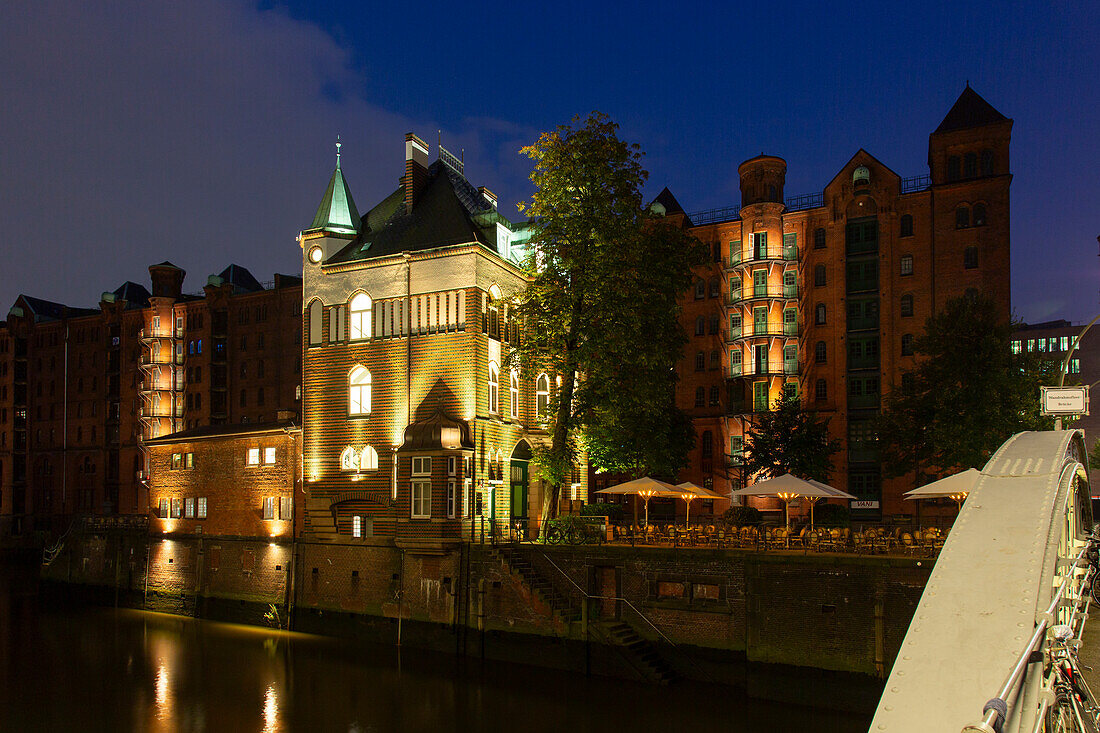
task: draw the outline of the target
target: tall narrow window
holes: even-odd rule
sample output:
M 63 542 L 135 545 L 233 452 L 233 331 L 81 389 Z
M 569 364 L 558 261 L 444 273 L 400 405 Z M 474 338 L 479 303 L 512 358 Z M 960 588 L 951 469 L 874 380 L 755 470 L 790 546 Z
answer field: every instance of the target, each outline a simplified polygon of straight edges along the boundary
M 970 226 L 970 209 L 964 205 L 959 205 L 956 210 L 956 228 L 966 228 Z
M 827 383 L 825 379 L 818 379 L 815 384 L 815 401 L 820 402 L 826 401 L 827 397 Z
M 903 255 L 900 260 L 900 276 L 909 276 L 913 274 L 913 265 L 914 261 L 912 255 Z
M 994 175 L 994 152 L 990 149 L 986 149 L 981 152 L 981 175 L 986 176 Z
M 971 178 L 978 176 L 978 165 L 977 154 L 970 152 L 965 154 L 964 158 L 963 169 L 964 177 Z
M 378 469 L 378 456 L 377 452 L 373 447 L 368 445 L 362 451 L 359 458 L 359 466 L 362 471 L 374 471 Z
M 348 304 L 349 320 L 349 340 L 360 340 L 370 338 L 372 332 L 371 315 L 372 303 L 371 299 L 367 294 L 360 292 L 352 297 Z
M 490 362 L 489 366 L 488 385 L 488 408 L 490 413 L 495 413 L 499 412 L 499 374 L 497 366 L 494 362 Z
M 815 325 L 824 325 L 826 322 L 826 308 L 825 304 L 820 303 L 815 306 Z
M 827 353 L 825 341 L 818 341 L 815 345 L 814 356 L 815 354 L 815 363 L 825 363 Z
M 907 333 L 902 335 L 901 342 L 901 351 L 902 355 L 913 355 L 913 340 L 914 338 L 912 334 Z
M 958 180 L 960 176 L 960 160 L 958 156 L 950 156 L 947 161 L 946 177 L 948 181 Z
M 826 266 L 823 264 L 819 264 L 815 266 L 814 275 L 814 283 L 815 287 L 824 287 L 827 283 Z
M 913 228 L 913 218 L 911 214 L 906 214 L 901 217 L 900 224 L 900 237 L 908 237 L 913 236 L 914 231 Z
M 308 307 L 308 323 L 309 345 L 313 346 L 322 344 L 322 315 L 323 309 L 320 301 L 315 299 L 311 301 Z M 201 353 L 201 339 L 197 350 Z
M 971 246 L 964 249 L 964 269 L 975 269 L 979 266 L 978 249 L 977 247 Z
M 823 228 L 818 228 L 814 230 L 813 240 L 814 238 L 814 249 L 822 249 L 826 247 L 826 230 Z
M 370 372 L 361 365 L 356 365 L 349 374 L 349 415 L 366 415 L 371 413 L 371 400 L 372 378 Z
M 986 223 L 986 206 L 980 203 L 974 205 L 972 213 L 973 214 L 972 219 L 973 226 L 984 226 Z
M 906 294 L 901 296 L 900 305 L 900 313 L 902 317 L 912 317 L 914 314 L 914 298 L 912 294 Z
M 411 517 L 416 518 L 430 518 L 431 480 L 431 457 L 413 457 L 411 472 L 412 476 L 411 487 Z
M 538 419 L 545 419 L 547 415 L 549 402 L 549 377 L 545 374 L 541 374 L 536 381 L 536 412 Z
M 510 387 L 509 391 L 510 403 L 510 417 L 516 420 L 519 416 L 519 380 L 518 375 L 514 372 L 510 372 Z

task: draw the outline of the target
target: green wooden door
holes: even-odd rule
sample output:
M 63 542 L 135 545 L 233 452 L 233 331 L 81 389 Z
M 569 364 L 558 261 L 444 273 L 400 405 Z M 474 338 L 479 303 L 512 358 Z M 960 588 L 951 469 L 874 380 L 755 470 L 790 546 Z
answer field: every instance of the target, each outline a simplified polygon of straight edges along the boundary
M 518 519 L 526 520 L 528 516 L 528 461 L 512 460 L 510 466 L 510 492 L 511 506 L 510 510 L 513 523 Z

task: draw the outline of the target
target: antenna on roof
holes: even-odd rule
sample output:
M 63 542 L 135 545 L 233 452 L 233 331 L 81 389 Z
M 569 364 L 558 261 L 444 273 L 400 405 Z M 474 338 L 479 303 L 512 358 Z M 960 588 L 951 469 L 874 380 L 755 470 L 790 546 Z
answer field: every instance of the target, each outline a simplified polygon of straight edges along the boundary
M 340 149 L 342 145 L 340 141 L 340 136 L 338 133 L 337 137 L 336 148 L 337 152 L 336 155 L 336 168 L 339 169 L 340 167 Z

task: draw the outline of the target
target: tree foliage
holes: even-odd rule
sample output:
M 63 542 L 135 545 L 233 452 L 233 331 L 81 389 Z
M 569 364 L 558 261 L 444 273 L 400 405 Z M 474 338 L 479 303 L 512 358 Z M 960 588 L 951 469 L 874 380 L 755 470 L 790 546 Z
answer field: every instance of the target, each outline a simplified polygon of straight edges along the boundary
M 832 455 L 841 450 L 840 440 L 828 438 L 828 419 L 819 419 L 815 412 L 804 410 L 798 397 L 793 394 L 784 394 L 776 402 L 772 411 L 760 414 L 749 428 L 745 443 L 746 455 L 744 469 L 747 475 L 757 474 L 768 478 L 790 473 L 799 477 L 826 481 L 832 469 Z
M 918 361 L 915 368 L 904 373 L 902 382 L 887 395 L 877 426 L 881 457 L 888 475 L 899 476 L 911 473 L 938 475 L 971 467 L 981 468 L 992 454 L 1009 436 L 1021 431 L 1051 429 L 1053 420 L 1039 415 L 1039 386 L 1051 383 L 1054 367 L 1034 353 L 1013 354 L 1010 347 L 1013 325 L 1000 318 L 995 302 L 986 295 L 973 295 L 948 301 L 942 310 L 927 320 L 924 334 L 913 342 Z
M 1100 439 L 1097 439 L 1089 453 L 1089 469 L 1100 469 Z
M 530 178 L 537 188 L 530 203 L 519 208 L 533 218 L 529 263 L 530 284 L 518 298 L 517 315 L 523 323 L 523 336 L 508 359 L 529 377 L 545 372 L 560 379 L 546 419 L 551 445 L 534 450 L 541 476 L 551 485 L 542 516 L 555 517 L 560 487 L 567 481 L 580 448 L 586 448 L 602 468 L 632 472 L 675 472 L 683 463 L 693 441 L 690 422 L 673 404 L 674 366 L 686 337 L 678 323 L 677 297 L 690 286 L 691 268 L 703 260 L 703 249 L 695 239 L 644 210 L 641 190 L 649 174 L 642 167 L 639 146 L 619 140 L 615 122 L 597 112 L 540 136 L 537 142 L 521 151 L 536 162 Z

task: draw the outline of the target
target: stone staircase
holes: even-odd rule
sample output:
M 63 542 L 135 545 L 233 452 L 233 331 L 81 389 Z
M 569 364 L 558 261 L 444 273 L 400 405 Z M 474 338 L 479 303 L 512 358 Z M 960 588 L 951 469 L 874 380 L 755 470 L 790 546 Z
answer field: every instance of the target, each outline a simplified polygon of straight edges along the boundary
M 626 662 L 643 679 L 661 684 L 669 684 L 678 680 L 680 676 L 659 654 L 655 644 L 642 637 L 628 624 L 622 621 L 605 621 L 590 619 L 591 627 L 596 633 L 619 651 Z M 560 593 L 533 565 L 523 552 L 510 547 L 498 546 L 490 551 L 491 556 L 501 562 L 505 570 L 516 577 L 560 619 L 567 624 L 581 621 L 581 609 L 569 598 Z

